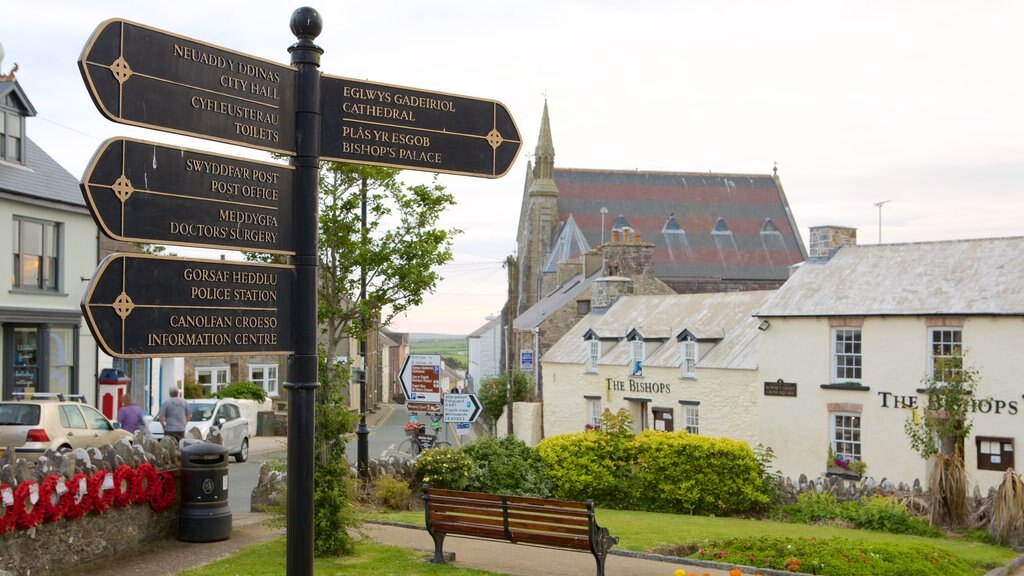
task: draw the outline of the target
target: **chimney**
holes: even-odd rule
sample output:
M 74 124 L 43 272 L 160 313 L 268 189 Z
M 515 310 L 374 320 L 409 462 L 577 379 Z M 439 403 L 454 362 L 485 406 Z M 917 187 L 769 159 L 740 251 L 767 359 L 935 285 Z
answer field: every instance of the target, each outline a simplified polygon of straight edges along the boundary
M 584 276 L 589 277 L 602 269 L 603 261 L 603 257 L 600 251 L 590 251 L 583 256 L 584 262 Z
M 583 262 L 580 258 L 576 260 L 558 262 L 558 272 L 557 285 L 560 286 L 573 277 L 583 272 Z
M 808 259 L 813 260 L 828 260 L 840 249 L 844 246 L 856 246 L 856 228 L 836 226 L 819 226 L 810 228 Z
M 630 278 L 616 277 L 605 277 L 595 280 L 592 286 L 591 297 L 591 303 L 593 311 L 603 312 L 616 302 L 619 297 L 625 295 L 631 295 L 633 292 L 633 282 Z

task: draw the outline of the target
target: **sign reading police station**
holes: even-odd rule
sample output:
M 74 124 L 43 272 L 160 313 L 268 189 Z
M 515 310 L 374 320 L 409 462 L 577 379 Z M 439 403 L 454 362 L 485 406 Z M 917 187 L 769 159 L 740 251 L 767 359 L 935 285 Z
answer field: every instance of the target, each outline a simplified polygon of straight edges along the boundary
M 82 303 L 84 316 L 100 347 L 109 355 L 119 357 L 197 356 L 252 353 L 271 354 L 290 354 L 292 345 L 290 311 L 295 282 L 294 268 L 290 266 L 223 261 L 213 261 L 118 253 L 107 257 L 100 263 Z
M 289 166 L 222 156 L 135 140 L 114 138 L 101 145 L 86 171 L 81 187 L 93 216 L 105 234 L 113 239 L 132 242 L 169 244 L 289 254 L 295 252 L 292 222 L 292 178 L 294 169 Z

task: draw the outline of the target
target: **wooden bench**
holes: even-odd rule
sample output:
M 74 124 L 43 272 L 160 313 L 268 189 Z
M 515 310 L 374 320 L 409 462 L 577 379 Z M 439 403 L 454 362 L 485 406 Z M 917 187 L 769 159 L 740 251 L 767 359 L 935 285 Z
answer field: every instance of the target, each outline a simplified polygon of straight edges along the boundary
M 607 529 L 597 526 L 592 501 L 582 502 L 489 494 L 464 491 L 437 489 L 423 486 L 426 527 L 436 545 L 433 562 L 444 563 L 443 544 L 446 535 L 450 534 L 487 539 L 503 540 L 518 544 L 526 544 L 591 552 L 597 563 L 597 576 L 604 576 L 605 561 L 609 550 L 618 542 L 618 538 L 610 536 Z

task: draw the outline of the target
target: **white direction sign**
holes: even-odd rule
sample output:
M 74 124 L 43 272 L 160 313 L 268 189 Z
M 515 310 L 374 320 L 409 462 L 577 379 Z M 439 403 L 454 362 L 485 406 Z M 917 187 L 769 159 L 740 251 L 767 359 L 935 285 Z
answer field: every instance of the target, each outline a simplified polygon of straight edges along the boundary
M 413 354 L 406 357 L 399 377 L 407 403 L 441 403 L 441 387 L 440 383 L 441 365 L 441 355 L 419 355 Z
M 444 422 L 449 423 L 468 423 L 475 422 L 483 407 L 475 394 L 461 394 L 449 393 L 444 395 Z

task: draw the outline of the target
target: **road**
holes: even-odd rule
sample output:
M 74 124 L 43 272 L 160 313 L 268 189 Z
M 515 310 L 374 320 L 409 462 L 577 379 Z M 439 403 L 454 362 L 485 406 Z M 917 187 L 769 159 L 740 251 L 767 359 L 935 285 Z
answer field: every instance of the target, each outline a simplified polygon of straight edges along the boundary
M 284 449 L 263 453 L 251 453 L 247 463 L 237 463 L 232 459 L 228 470 L 229 485 L 228 496 L 229 506 L 233 513 L 250 513 L 250 496 L 258 481 L 260 465 L 267 460 L 285 460 L 286 454 Z M 368 438 L 369 454 L 371 458 L 379 458 L 390 450 L 394 450 L 406 437 L 403 427 L 408 420 L 408 415 L 403 405 L 391 405 L 380 409 L 378 413 L 368 417 L 370 432 Z M 357 445 L 354 434 L 346 445 L 346 454 L 353 467 L 357 457 Z M 440 434 L 441 438 L 457 446 L 454 425 L 446 425 Z M 419 417 L 419 422 L 429 422 L 429 418 Z M 277 440 L 282 443 L 286 441 L 283 438 Z

